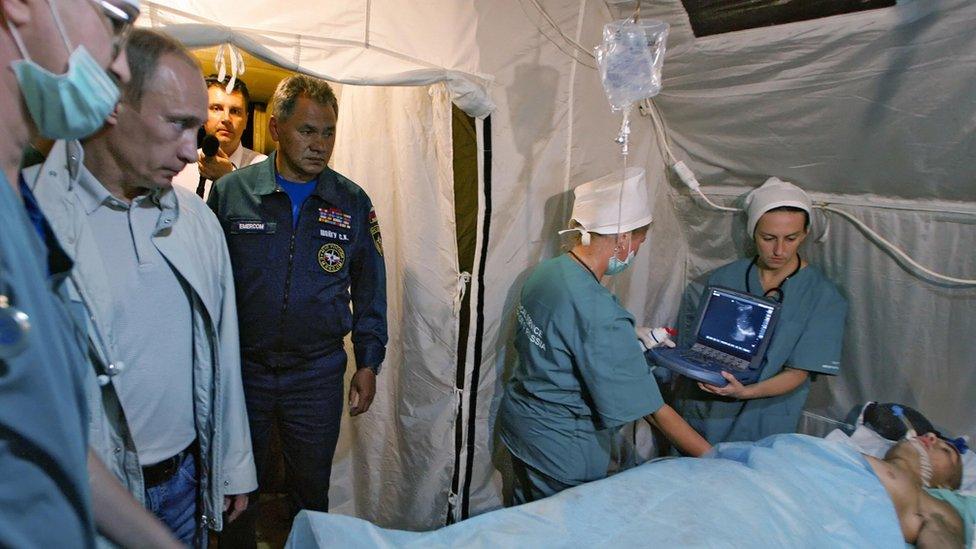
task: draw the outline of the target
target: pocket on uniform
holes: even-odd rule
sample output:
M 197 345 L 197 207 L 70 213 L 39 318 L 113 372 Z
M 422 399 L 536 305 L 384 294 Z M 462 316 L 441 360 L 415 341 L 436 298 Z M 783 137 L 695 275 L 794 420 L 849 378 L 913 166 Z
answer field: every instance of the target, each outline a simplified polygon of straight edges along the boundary
M 275 230 L 274 223 L 265 223 L 252 229 L 247 229 L 249 222 L 239 221 L 232 221 L 227 240 L 228 250 L 234 263 L 235 277 L 238 273 L 246 271 L 249 273 L 263 269 L 267 262 L 269 254 L 273 248 Z M 246 228 L 241 230 L 241 226 Z

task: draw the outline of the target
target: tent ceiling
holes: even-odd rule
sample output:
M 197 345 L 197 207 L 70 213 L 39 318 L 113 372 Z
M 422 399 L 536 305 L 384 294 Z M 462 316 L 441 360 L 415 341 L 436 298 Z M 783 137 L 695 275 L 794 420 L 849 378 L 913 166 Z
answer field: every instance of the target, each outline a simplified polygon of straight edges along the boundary
M 145 17 L 139 18 L 138 25 L 161 27 L 191 48 L 230 44 L 278 66 L 344 84 L 365 85 L 427 85 L 444 81 L 454 102 L 471 116 L 486 116 L 494 107 L 487 93 L 491 78 L 476 72 L 478 51 L 469 32 L 477 19 L 470 6 L 445 0 L 434 0 L 413 4 L 409 10 L 391 6 L 392 0 L 375 0 L 321 4 L 315 6 L 314 17 L 310 17 L 307 5 L 293 1 L 270 4 L 259 0 L 176 0 L 165 5 L 143 1 Z M 373 17 L 374 13 L 396 13 L 396 17 Z

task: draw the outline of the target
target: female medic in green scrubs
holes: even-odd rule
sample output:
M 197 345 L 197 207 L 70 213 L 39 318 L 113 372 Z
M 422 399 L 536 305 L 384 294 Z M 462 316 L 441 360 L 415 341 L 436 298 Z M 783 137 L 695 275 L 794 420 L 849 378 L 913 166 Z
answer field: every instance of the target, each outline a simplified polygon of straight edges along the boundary
M 812 203 L 804 191 L 793 184 L 772 177 L 747 196 L 748 229 L 755 242 L 757 256 L 728 264 L 709 274 L 708 285 L 722 286 L 780 301 L 783 307 L 769 347 L 759 382 L 745 387 L 729 374 L 722 374 L 730 381 L 725 387 L 717 387 L 680 377 L 676 384 L 674 404 L 679 413 L 712 444 L 730 441 L 755 441 L 774 434 L 795 432 L 810 388 L 810 377 L 814 374 L 836 375 L 840 369 L 840 358 L 847 306 L 846 301 L 823 273 L 800 256 L 797 250 L 808 234 Z
M 525 281 L 516 310 L 517 327 L 515 338 L 518 362 L 504 392 L 498 416 L 501 439 L 511 452 L 515 477 L 514 502 L 518 504 L 546 497 L 569 487 L 606 477 L 610 458 L 611 437 L 620 426 L 645 416 L 686 453 L 698 456 L 711 447 L 664 402 L 635 333 L 635 319 L 601 283 L 602 278 L 624 271 L 644 241 L 651 218 L 649 196 L 642 169 L 631 169 L 625 181 L 613 175 L 576 187 L 571 231 L 579 231 L 575 245 L 567 253 L 541 263 Z

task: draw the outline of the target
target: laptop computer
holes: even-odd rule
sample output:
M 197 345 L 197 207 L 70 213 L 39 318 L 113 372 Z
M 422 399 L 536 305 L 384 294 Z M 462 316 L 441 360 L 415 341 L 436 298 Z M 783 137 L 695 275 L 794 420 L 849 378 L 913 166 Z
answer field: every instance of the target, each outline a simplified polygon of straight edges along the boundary
M 657 348 L 647 351 L 648 356 L 657 364 L 692 379 L 720 387 L 729 384 L 720 372 L 730 372 L 742 385 L 758 382 L 764 363 L 765 351 L 772 337 L 781 305 L 767 299 L 722 287 L 712 286 L 707 289 L 705 303 L 701 306 L 695 329 L 694 341 L 690 348 Z

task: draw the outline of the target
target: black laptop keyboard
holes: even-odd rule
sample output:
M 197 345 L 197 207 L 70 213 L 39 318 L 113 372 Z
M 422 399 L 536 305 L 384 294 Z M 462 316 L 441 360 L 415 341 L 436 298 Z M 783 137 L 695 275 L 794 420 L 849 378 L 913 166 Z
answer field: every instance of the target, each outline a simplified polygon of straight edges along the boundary
M 749 367 L 749 362 L 744 360 L 700 344 L 696 344 L 690 349 L 684 350 L 679 354 L 685 359 L 694 362 L 701 367 L 717 371 L 720 370 L 743 370 Z

